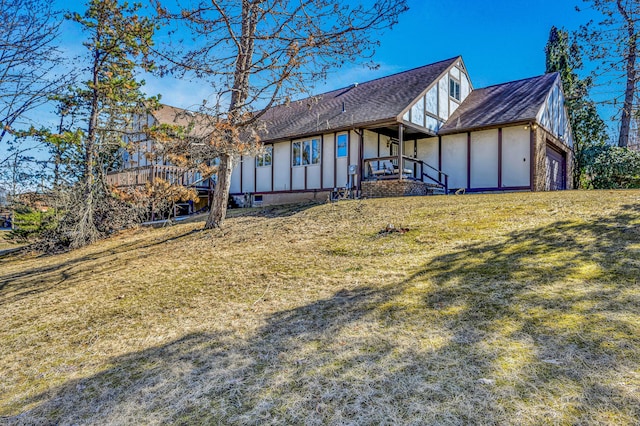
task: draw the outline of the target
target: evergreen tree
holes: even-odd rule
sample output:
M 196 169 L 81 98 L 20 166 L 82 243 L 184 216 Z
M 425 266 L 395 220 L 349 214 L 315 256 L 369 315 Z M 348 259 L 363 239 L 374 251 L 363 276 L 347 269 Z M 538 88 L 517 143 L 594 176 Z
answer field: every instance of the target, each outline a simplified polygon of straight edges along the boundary
M 587 150 L 591 147 L 604 145 L 606 141 L 606 125 L 597 112 L 595 104 L 588 96 L 588 91 L 592 83 L 590 78 L 581 79 L 575 71 L 582 67 L 580 49 L 576 42 L 571 42 L 567 31 L 554 27 L 550 29 L 549 39 L 545 48 L 546 58 L 546 73 L 558 72 L 561 78 L 566 101 L 565 105 L 567 109 L 571 126 L 573 139 L 574 173 L 574 188 L 580 187 L 584 181 L 585 173 L 589 164 Z
M 155 101 L 146 98 L 140 89 L 145 82 L 136 79 L 138 69 L 149 70 L 154 66 L 149 54 L 156 25 L 153 20 L 140 14 L 140 5 L 121 4 L 116 0 L 89 0 L 85 14 L 73 13 L 67 18 L 79 24 L 88 35 L 83 45 L 87 48 L 86 73 L 88 80 L 65 96 L 59 99 L 61 119 L 58 133 L 49 137 L 54 154 L 63 155 L 61 148 L 75 147 L 80 158 L 80 170 L 77 183 L 65 208 L 66 214 L 61 222 L 59 230 L 72 248 L 89 244 L 121 224 L 114 223 L 117 212 L 109 208 L 113 198 L 105 180 L 106 170 L 118 161 L 118 153 L 125 143 L 124 137 L 135 114 L 144 114 L 147 106 Z M 69 108 L 74 108 L 73 120 L 65 125 L 64 121 Z

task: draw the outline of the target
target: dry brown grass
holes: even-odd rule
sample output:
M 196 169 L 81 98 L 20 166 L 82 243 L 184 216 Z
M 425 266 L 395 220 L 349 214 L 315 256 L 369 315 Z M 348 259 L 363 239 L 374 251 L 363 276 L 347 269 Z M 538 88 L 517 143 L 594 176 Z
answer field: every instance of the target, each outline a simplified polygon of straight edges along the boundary
M 624 191 L 452 196 L 341 202 L 337 204 L 234 212 L 223 231 L 199 231 L 201 222 L 130 232 L 75 252 L 51 257 L 11 256 L 0 260 L 0 423 L 119 424 L 290 424 L 638 424 L 640 410 L 640 191 Z M 390 223 L 410 230 L 405 233 L 378 233 Z

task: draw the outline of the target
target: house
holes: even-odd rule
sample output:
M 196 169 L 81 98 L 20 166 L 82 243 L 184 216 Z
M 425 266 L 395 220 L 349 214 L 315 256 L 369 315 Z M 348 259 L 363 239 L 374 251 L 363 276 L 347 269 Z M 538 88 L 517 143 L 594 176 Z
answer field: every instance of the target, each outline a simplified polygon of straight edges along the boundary
M 323 200 L 338 188 L 345 188 L 363 197 L 419 195 L 463 189 L 467 192 L 508 191 L 521 190 L 534 191 L 568 189 L 571 185 L 571 135 L 559 75 L 555 73 L 474 90 L 463 58 L 455 57 L 450 59 L 271 108 L 262 117 L 266 130 L 262 137 L 265 148 L 263 155 L 242 157 L 233 171 L 230 193 L 240 201 L 253 204 L 278 204 L 312 199 Z

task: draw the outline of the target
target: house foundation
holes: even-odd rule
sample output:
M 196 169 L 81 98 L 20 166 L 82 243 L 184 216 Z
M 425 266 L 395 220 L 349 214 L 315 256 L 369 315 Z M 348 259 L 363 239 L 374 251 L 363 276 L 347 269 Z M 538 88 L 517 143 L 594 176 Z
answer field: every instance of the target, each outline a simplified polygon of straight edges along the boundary
M 434 191 L 433 186 L 424 182 L 412 180 L 379 180 L 375 181 L 362 181 L 362 192 L 361 194 L 363 198 L 380 198 L 389 197 L 412 196 L 418 196 L 431 195 Z

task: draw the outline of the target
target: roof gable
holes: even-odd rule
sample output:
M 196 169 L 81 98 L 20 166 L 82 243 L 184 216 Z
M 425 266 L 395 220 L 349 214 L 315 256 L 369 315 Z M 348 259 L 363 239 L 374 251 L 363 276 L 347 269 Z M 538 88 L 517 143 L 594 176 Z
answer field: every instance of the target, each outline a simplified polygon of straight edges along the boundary
M 336 90 L 269 109 L 260 120 L 266 124 L 268 132 L 262 139 L 268 141 L 287 139 L 323 132 L 341 130 L 370 123 L 389 121 L 396 121 L 398 116 L 446 71 L 460 59 L 456 57 L 429 65 Z
M 452 133 L 513 123 L 532 122 L 536 120 L 559 76 L 557 72 L 536 77 L 506 83 L 474 90 L 453 114 L 440 130 L 440 134 Z

